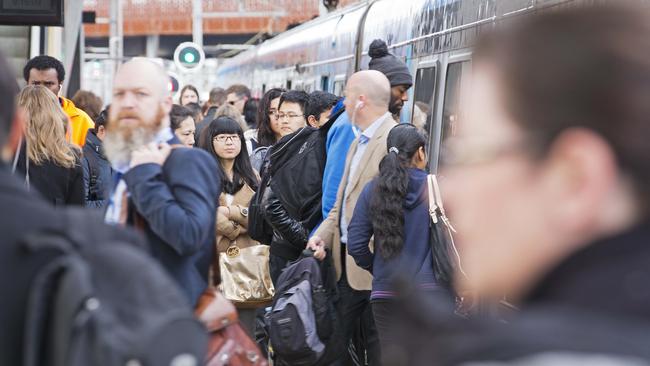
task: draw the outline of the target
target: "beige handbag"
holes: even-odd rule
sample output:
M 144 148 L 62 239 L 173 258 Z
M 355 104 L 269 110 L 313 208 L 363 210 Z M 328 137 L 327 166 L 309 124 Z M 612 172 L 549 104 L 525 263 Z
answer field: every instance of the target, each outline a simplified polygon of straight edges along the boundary
M 269 259 L 270 247 L 266 245 L 255 245 L 244 248 L 239 248 L 234 240 L 227 249 L 219 257 L 219 265 L 221 277 L 221 283 L 219 287 L 225 298 L 239 306 L 247 306 L 256 307 L 265 305 L 271 302 L 274 294 L 274 288 L 271 280 L 269 268 Z

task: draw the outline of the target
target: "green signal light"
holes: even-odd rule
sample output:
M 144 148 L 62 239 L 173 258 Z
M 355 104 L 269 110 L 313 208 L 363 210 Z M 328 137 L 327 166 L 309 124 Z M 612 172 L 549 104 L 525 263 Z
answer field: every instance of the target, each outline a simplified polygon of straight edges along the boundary
M 187 63 L 193 63 L 196 61 L 196 57 L 193 53 L 189 52 L 183 55 L 184 62 Z

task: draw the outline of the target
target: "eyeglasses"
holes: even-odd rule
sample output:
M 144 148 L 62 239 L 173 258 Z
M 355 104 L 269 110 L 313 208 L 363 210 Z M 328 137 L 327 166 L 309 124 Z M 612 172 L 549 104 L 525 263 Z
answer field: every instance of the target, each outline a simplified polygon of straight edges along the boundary
M 228 140 L 230 140 L 232 144 L 233 143 L 240 143 L 241 141 L 238 135 L 227 135 L 221 134 L 214 137 L 213 140 L 220 143 L 224 143 Z
M 302 115 L 293 114 L 277 113 L 276 116 L 277 119 L 289 119 L 304 118 L 304 116 Z
M 475 165 L 479 165 L 491 162 L 505 156 L 523 153 L 531 148 L 532 142 L 528 139 L 523 138 L 510 142 L 493 145 L 489 140 L 474 138 L 464 138 L 452 137 L 444 142 L 440 156 L 440 164 L 445 167 Z

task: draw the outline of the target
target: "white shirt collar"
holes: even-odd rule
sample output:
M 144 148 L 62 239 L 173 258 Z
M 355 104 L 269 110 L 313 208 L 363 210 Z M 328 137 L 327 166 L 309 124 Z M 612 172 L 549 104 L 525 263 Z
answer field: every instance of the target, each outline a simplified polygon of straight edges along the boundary
M 381 116 L 377 119 L 360 134 L 364 135 L 368 140 L 372 139 L 372 138 L 383 122 L 383 121 L 389 113 L 390 112 L 388 112 Z M 358 127 L 355 126 L 356 131 L 355 135 L 357 136 L 359 135 L 359 131 Z

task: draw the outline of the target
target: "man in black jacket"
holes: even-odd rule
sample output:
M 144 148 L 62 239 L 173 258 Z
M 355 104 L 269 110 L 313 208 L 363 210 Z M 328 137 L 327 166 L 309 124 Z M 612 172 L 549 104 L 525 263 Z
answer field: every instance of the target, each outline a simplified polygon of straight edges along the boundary
M 265 216 L 274 231 L 271 245 L 270 268 L 272 281 L 275 283 L 281 272 L 288 262 L 296 260 L 305 248 L 310 233 L 321 220 L 321 189 L 323 173 L 326 160 L 326 151 L 325 146 L 327 134 L 335 119 L 318 129 L 306 125 L 305 112 L 309 96 L 306 92 L 289 91 L 280 98 L 279 111 L 283 114 L 281 121 L 288 131 L 300 123 L 296 120 L 301 119 L 303 127 L 281 138 L 267 153 L 269 164 L 264 174 L 270 175 L 270 183 L 263 195 Z

